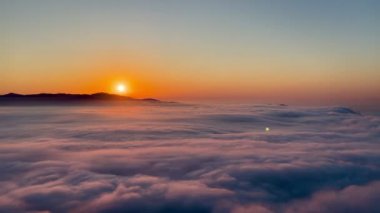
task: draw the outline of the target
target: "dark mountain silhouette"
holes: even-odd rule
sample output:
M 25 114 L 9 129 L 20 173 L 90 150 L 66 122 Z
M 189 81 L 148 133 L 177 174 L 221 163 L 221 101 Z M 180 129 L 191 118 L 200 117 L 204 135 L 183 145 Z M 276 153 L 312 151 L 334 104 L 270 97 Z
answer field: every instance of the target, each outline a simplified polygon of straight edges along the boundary
M 69 94 L 61 93 L 51 94 L 49 93 L 31 94 L 26 95 L 13 93 L 9 93 L 4 95 L 0 95 L 0 106 L 27 105 L 58 105 L 93 104 L 104 104 L 102 105 L 119 103 L 140 104 L 152 104 L 175 103 L 173 102 L 166 102 L 151 98 L 140 99 L 124 96 L 112 94 L 105 93 L 83 94 Z

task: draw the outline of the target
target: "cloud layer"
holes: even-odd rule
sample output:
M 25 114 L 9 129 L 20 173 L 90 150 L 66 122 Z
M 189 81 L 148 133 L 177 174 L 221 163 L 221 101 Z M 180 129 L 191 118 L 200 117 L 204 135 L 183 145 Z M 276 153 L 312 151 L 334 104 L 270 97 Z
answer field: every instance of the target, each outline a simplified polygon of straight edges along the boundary
M 267 212 L 380 212 L 376 205 L 380 197 L 380 117 L 372 115 L 362 115 L 346 108 L 306 108 L 270 105 L 232 105 L 228 106 L 188 106 L 74 107 L 30 107 L 0 108 L 0 212 L 214 212 L 218 213 Z M 266 126 L 270 128 L 269 132 L 265 131 Z

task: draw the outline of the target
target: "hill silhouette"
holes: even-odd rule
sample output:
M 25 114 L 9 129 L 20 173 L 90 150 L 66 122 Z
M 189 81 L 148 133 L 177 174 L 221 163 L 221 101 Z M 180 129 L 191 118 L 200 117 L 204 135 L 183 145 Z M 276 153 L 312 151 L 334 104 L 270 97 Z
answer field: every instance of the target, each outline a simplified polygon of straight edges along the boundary
M 76 94 L 56 93 L 52 94 L 50 93 L 28 94 L 26 95 L 22 94 L 10 93 L 4 95 L 0 95 L 0 106 L 26 105 L 59 105 L 92 104 L 103 104 L 126 103 L 134 103 L 149 104 L 156 103 L 154 104 L 163 103 L 174 103 L 172 102 L 164 102 L 156 99 L 150 98 L 140 99 L 124 96 L 106 93 L 100 92 L 102 93 L 86 94 Z

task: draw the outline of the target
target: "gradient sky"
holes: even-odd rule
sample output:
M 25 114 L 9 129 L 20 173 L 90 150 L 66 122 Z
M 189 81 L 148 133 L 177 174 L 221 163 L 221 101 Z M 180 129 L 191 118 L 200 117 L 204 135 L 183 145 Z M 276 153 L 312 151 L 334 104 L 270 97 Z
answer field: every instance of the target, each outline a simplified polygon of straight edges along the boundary
M 125 81 L 131 86 L 131 96 L 186 100 L 233 100 L 261 102 L 279 102 L 308 104 L 348 104 L 357 103 L 380 106 L 379 92 L 380 88 L 380 0 L 327 0 L 313 1 L 299 0 L 279 1 L 266 0 L 172 1 L 72 0 L 61 1 L 49 0 L 0 0 L 0 93 L 16 92 L 21 93 L 54 92 L 80 93 L 109 92 L 116 82 Z

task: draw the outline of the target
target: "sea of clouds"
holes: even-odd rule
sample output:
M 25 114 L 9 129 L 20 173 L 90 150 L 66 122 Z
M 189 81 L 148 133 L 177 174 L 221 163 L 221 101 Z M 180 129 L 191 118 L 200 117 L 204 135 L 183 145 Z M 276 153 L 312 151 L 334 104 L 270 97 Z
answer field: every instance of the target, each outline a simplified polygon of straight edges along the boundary
M 58 107 L 0 107 L 0 212 L 72 212 L 77 213 L 100 212 L 174 212 L 257 213 L 282 212 L 287 213 L 306 212 L 380 212 L 380 116 L 357 113 L 347 108 L 337 107 L 296 107 L 277 105 L 204 105 L 170 106 L 166 106 Z

